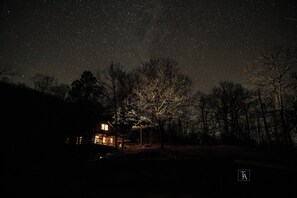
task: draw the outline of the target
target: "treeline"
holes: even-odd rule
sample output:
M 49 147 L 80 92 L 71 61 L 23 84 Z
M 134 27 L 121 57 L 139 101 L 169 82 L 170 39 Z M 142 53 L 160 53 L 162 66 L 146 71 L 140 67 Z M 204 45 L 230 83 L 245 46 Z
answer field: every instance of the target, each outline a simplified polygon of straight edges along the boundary
M 217 86 L 213 88 L 210 94 L 205 94 L 198 91 L 193 98 L 193 104 L 195 104 L 197 118 L 197 125 L 200 129 L 203 141 L 208 141 L 219 134 L 222 142 L 228 143 L 268 145 L 267 147 L 283 146 L 288 147 L 293 147 L 296 134 L 297 125 L 297 91 L 296 86 L 297 80 L 296 76 L 297 62 L 296 50 L 281 48 L 275 48 L 270 51 L 268 51 L 259 56 L 254 65 L 250 66 L 246 72 L 244 85 L 234 83 L 227 81 L 223 81 Z
M 62 100 L 75 104 L 84 109 L 88 106 L 86 114 L 82 120 L 89 121 L 89 126 L 98 122 L 99 114 L 111 119 L 116 129 L 116 142 L 118 135 L 127 135 L 133 126 L 147 126 L 158 133 L 160 145 L 163 147 L 165 143 L 175 144 L 182 143 L 211 143 L 250 144 L 264 145 L 268 147 L 278 146 L 293 147 L 296 133 L 297 113 L 296 83 L 297 79 L 296 75 L 297 59 L 296 50 L 285 48 L 275 48 L 262 54 L 245 72 L 243 85 L 227 81 L 222 81 L 207 94 L 200 91 L 193 91 L 191 78 L 181 72 L 176 61 L 168 58 L 150 59 L 131 71 L 125 71 L 122 65 L 113 62 L 102 72 L 97 72 L 95 76 L 91 71 L 84 71 L 79 79 L 73 81 L 71 85 L 59 84 L 54 77 L 38 74 L 32 78 L 34 89 L 45 94 L 55 96 Z
M 3 140 L 4 140 L 3 145 L 13 153 L 22 153 L 27 149 L 31 150 L 26 155 L 30 153 L 35 153 L 44 149 L 53 148 L 52 146 L 64 144 L 65 133 L 75 133 L 81 131 L 90 131 L 98 120 L 102 119 L 103 113 L 101 108 L 94 109 L 94 105 L 83 104 L 79 104 L 64 100 L 57 97 L 34 90 L 23 85 L 18 85 L 4 82 L 0 82 L 1 100 L 1 115 L 2 119 L 1 132 Z

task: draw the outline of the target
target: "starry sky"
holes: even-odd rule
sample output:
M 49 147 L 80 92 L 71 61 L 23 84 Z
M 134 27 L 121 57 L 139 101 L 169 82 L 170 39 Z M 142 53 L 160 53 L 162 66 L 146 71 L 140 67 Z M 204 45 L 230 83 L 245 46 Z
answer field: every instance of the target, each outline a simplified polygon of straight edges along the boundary
M 74 0 L 70 1 L 58 0 L 23 1 L 19 0 L 5 0 L 0 2 L 0 63 L 12 65 L 19 74 L 17 81 L 30 83 L 30 78 L 37 72 L 55 76 L 60 82 L 69 83 L 78 78 L 83 70 L 100 71 L 112 62 L 120 63 L 129 71 L 151 57 L 170 57 L 176 59 L 182 71 L 193 79 L 195 89 L 207 91 L 221 80 L 230 80 L 241 83 L 244 68 L 251 63 L 260 52 L 267 48 L 277 45 L 296 46 L 297 42 L 297 3 L 293 0 L 289 1 L 265 0 L 126 0 Z

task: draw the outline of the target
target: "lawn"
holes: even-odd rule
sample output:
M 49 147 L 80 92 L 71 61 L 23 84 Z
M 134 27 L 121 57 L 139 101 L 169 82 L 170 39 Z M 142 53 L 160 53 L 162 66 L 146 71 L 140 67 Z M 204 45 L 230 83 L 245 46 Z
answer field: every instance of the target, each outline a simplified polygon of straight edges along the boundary
M 75 152 L 80 153 L 79 158 L 74 160 L 59 158 L 59 161 L 45 161 L 41 167 L 20 164 L 15 166 L 9 178 L 15 189 L 9 192 L 11 196 L 16 197 L 27 195 L 31 197 L 54 197 L 58 196 L 75 197 L 170 197 L 259 197 L 277 195 L 284 197 L 297 197 L 297 192 L 294 188 L 297 184 L 297 159 L 296 154 L 287 152 L 271 152 L 255 148 L 225 145 L 201 145 L 199 146 L 168 146 L 162 150 L 155 147 L 147 147 L 131 150 L 124 153 L 116 153 L 108 151 L 104 154 L 93 151 L 89 158 L 81 158 L 82 153 L 77 147 L 72 157 L 75 156 Z M 238 169 L 250 169 L 250 181 L 238 181 Z

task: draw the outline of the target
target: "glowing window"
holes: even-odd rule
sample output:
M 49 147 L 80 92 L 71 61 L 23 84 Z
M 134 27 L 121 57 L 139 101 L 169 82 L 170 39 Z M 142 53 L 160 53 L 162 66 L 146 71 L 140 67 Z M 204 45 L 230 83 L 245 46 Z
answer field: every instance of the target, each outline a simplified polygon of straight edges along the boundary
M 99 143 L 99 136 L 95 136 L 95 138 L 94 143 L 97 144 Z
M 82 136 L 78 137 L 76 137 L 76 144 L 81 144 L 82 142 Z
M 110 142 L 112 145 L 113 141 L 113 138 L 110 138 Z
M 101 130 L 109 131 L 108 130 L 108 125 L 106 124 L 101 124 Z
M 104 136 L 103 138 L 103 144 L 107 143 L 106 142 L 106 138 Z

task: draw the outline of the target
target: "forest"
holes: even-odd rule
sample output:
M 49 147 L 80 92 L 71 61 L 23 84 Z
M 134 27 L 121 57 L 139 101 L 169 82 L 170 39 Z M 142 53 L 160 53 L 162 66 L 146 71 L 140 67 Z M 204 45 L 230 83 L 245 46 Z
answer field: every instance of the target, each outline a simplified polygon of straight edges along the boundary
M 245 69 L 243 83 L 241 84 L 230 81 L 221 81 L 206 94 L 198 90 L 193 90 L 192 81 L 187 75 L 183 74 L 176 60 L 168 58 L 152 58 L 146 61 L 131 71 L 126 71 L 120 63 L 112 63 L 101 72 L 84 71 L 79 79 L 73 81 L 70 85 L 61 83 L 53 76 L 37 73 L 31 78 L 33 86 L 9 81 L 9 77 L 16 75 L 9 66 L 2 67 L 0 74 L 2 78 L 1 83 L 2 103 L 2 113 L 7 120 L 5 121 L 7 133 L 13 145 L 26 144 L 47 143 L 61 144 L 63 133 L 76 131 L 91 130 L 100 119 L 110 120 L 118 131 L 129 133 L 132 126 L 143 125 L 153 127 L 158 135 L 158 142 L 163 149 L 166 144 L 174 145 L 179 144 L 218 144 L 251 145 L 263 147 L 267 149 L 281 148 L 292 149 L 296 146 L 297 114 L 297 77 L 296 73 L 297 59 L 296 48 L 275 47 L 260 54 L 255 62 Z

